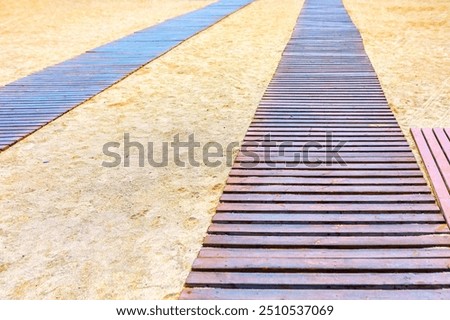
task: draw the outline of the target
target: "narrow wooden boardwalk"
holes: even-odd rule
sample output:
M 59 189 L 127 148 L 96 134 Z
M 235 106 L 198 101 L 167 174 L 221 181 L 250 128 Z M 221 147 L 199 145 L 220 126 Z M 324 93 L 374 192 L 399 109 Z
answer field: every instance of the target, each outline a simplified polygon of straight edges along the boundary
M 231 172 L 215 216 L 181 295 L 180 299 L 450 299 L 450 231 L 428 187 L 409 147 L 387 103 L 374 70 L 364 50 L 360 34 L 351 21 L 340 0 L 307 0 L 276 72 L 257 110 Z M 329 148 L 346 142 L 337 153 L 346 163 L 333 161 Z
M 177 46 L 182 42 L 213 25 L 234 12 L 254 1 L 252 0 L 221 0 L 201 9 L 174 18 L 152 27 L 137 32 L 125 37 L 89 51 L 83 54 L 25 77 L 0 88 L 0 150 L 4 149 L 106 89 L 151 61 Z

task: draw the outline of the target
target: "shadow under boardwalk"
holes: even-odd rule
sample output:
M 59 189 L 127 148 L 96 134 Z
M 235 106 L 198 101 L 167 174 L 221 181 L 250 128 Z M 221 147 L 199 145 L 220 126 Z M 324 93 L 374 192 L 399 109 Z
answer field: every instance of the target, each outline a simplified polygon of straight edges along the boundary
M 200 253 L 194 263 L 180 298 L 185 299 L 450 299 L 450 231 L 427 185 L 412 153 L 387 103 L 374 70 L 364 50 L 360 34 L 351 21 L 340 0 L 307 0 L 275 74 L 257 110 L 236 160 Z

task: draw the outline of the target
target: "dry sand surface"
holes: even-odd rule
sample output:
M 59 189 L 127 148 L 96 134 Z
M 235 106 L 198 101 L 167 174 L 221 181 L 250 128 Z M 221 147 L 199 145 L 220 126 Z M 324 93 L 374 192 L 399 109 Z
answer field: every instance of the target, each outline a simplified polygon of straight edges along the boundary
M 177 132 L 185 139 L 188 134 L 195 133 L 197 142 L 217 141 L 223 145 L 242 139 L 260 99 L 274 71 L 297 18 L 302 2 L 297 0 L 285 0 L 281 7 L 278 0 L 259 0 L 156 60 L 123 81 L 67 114 L 0 154 L 0 298 L 91 299 L 176 298 L 198 251 L 229 171 L 228 167 L 211 168 L 206 166 L 181 168 L 171 163 L 165 168 L 138 167 L 135 148 L 131 167 L 103 168 L 101 162 L 109 159 L 102 154 L 102 145 L 109 141 L 122 141 L 124 132 L 130 133 L 133 140 L 145 143 L 150 139 L 155 142 L 157 154 L 161 150 L 159 142 L 170 141 Z M 198 150 L 195 159 L 202 159 Z
M 212 0 L 116 0 L 110 1 L 88 0 L 0 0 L 0 86 L 39 70 L 82 53 L 86 51 L 162 21 L 199 8 L 216 1 Z
M 390 106 L 411 144 L 412 140 L 409 131 L 409 127 L 450 127 L 450 0 L 440 0 L 415 1 L 407 0 L 379 0 L 375 1 L 359 0 L 344 0 L 344 4 L 361 33 L 364 40 L 364 45 L 378 75 Z
M 205 166 L 180 168 L 171 163 L 166 168 L 138 167 L 135 153 L 132 157 L 132 167 L 102 168 L 102 145 L 109 141 L 122 141 L 124 132 L 129 132 L 134 141 L 154 141 L 159 154 L 161 141 L 170 141 L 177 132 L 184 138 L 193 132 L 199 142 L 217 141 L 223 145 L 242 139 L 253 113 L 276 66 L 299 12 L 301 1 L 285 0 L 282 7 L 277 0 L 259 0 L 210 29 L 193 38 L 113 87 L 0 154 L 0 298 L 129 299 L 176 298 L 198 251 L 229 171 L 227 167 L 210 168 Z M 380 0 L 376 1 L 343 0 L 363 36 L 367 51 L 379 76 L 389 102 L 405 132 L 412 126 L 450 126 L 449 101 L 449 1 Z M 13 64 L 2 65 L 0 82 L 6 82 L 110 40 L 145 26 L 132 23 L 150 23 L 141 10 L 118 1 L 130 15 L 128 21 L 104 23 L 118 12 L 89 12 L 84 15 L 67 13 L 73 27 L 65 26 L 64 19 L 49 19 L 49 31 L 39 30 L 43 18 L 17 20 L 16 27 L 28 25 L 12 38 L 7 57 L 0 51 L 0 62 L 15 61 L 24 73 L 19 75 Z M 82 45 L 72 47 L 68 56 L 62 50 L 56 59 L 53 55 L 60 38 L 83 38 L 85 33 L 92 36 Z M 179 3 L 202 6 L 206 1 L 150 1 L 167 4 L 168 8 L 158 19 L 181 13 Z M 5 1 L 0 4 L 1 27 L 14 32 L 14 19 L 4 24 Z M 83 4 L 106 6 L 97 1 L 83 1 L 76 4 L 81 12 Z M 37 45 L 54 32 L 47 48 Z M 34 12 L 45 12 L 45 6 L 38 10 L 30 4 L 45 2 L 28 1 Z M 20 40 L 29 38 L 30 43 L 23 47 Z M 144 6 L 150 2 L 134 1 Z M 90 24 L 104 21 L 94 28 Z M 24 10 L 19 4 L 14 10 Z M 63 49 L 72 45 L 64 42 Z

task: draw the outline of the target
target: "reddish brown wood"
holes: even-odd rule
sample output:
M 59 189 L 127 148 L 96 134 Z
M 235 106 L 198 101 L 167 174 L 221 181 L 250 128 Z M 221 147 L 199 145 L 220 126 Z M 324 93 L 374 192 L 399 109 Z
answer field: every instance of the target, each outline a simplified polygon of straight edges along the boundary
M 413 128 L 411 131 L 433 186 L 439 204 L 448 223 L 450 224 L 450 158 L 448 158 L 450 141 L 448 133 L 449 129 L 431 129 L 427 128 L 423 129 Z
M 345 236 L 247 236 L 209 235 L 205 237 L 204 244 L 207 246 L 235 248 L 290 248 L 384 248 L 421 248 L 441 246 L 448 246 L 450 239 L 450 235 L 429 235 L 407 236 L 389 236 L 391 235 L 366 237 L 358 236 L 351 237 Z M 447 258 L 447 264 L 450 264 L 450 262 Z
M 422 290 L 407 289 L 400 290 L 394 289 L 378 290 L 362 289 L 355 290 L 347 289 L 331 290 L 333 289 L 323 290 L 314 289 L 310 290 L 274 289 L 269 290 L 253 289 L 244 289 L 236 288 L 232 289 L 212 288 L 186 288 L 181 294 L 180 299 L 201 300 L 210 299 L 221 300 L 318 300 L 322 299 L 329 300 L 365 300 L 369 299 L 384 300 L 447 300 L 450 295 L 450 289 L 434 289 Z
M 266 185 L 262 184 L 252 185 L 239 185 L 227 184 L 224 189 L 224 192 L 233 193 L 246 193 L 250 192 L 259 193 L 271 193 L 288 194 L 292 193 L 297 194 L 320 194 L 324 195 L 331 194 L 354 194 L 352 195 L 365 194 L 369 195 L 376 194 L 418 194 L 422 193 L 427 194 L 429 190 L 427 186 L 413 185 L 357 185 L 359 186 L 351 185 L 335 185 L 331 184 L 322 186 L 314 185 Z
M 370 249 L 321 249 L 317 248 L 307 249 L 280 249 L 254 248 L 250 249 L 244 248 L 225 248 L 205 247 L 199 252 L 199 257 L 210 258 L 238 258 L 242 257 L 253 258 L 301 258 L 306 259 L 313 258 L 317 259 L 342 258 L 372 258 L 376 259 L 389 258 L 450 258 L 450 248 L 446 247 L 426 248 L 413 249 L 408 248 L 378 249 L 374 248 Z
M 316 288 L 329 289 L 332 287 L 336 289 L 343 288 L 376 288 L 380 289 L 419 288 L 441 287 L 443 285 L 450 288 L 450 272 L 426 273 L 342 273 L 335 272 L 331 273 L 255 273 L 229 272 L 202 272 L 194 271 L 189 276 L 186 281 L 187 286 L 194 287 L 209 287 L 228 288 L 243 287 L 255 289 L 259 288 L 262 289 L 270 288 L 283 289 L 318 289 Z
M 277 70 L 262 99 L 229 175 L 223 194 L 198 256 L 181 295 L 181 299 L 450 299 L 450 230 L 387 103 L 373 68 L 364 51 L 360 35 L 349 18 L 340 0 L 306 0 L 300 19 L 284 52 Z M 424 133 L 429 145 L 442 147 L 436 159 L 449 158 L 450 129 Z M 337 153 L 341 161 L 331 158 L 326 146 L 338 146 L 340 142 L 347 142 Z M 435 163 L 436 172 L 447 170 L 447 164 Z
M 377 203 L 373 204 L 363 203 L 308 203 L 301 204 L 293 203 L 230 203 L 221 203 L 217 208 L 216 212 L 265 212 L 282 213 L 286 212 L 305 213 L 375 213 L 439 213 L 439 208 L 433 203 L 387 203 Z
M 213 222 L 226 223 L 265 223 L 274 225 L 284 223 L 288 223 L 297 224 L 301 223 L 305 224 L 320 223 L 328 224 L 328 225 L 349 223 L 353 224 L 370 223 L 378 223 L 381 225 L 389 223 L 393 224 L 414 223 L 445 223 L 443 216 L 439 213 L 432 214 L 428 213 L 426 214 L 422 213 L 418 214 L 412 213 L 362 213 L 358 214 L 352 213 L 344 213 L 334 214 L 330 213 L 322 214 L 315 213 L 311 214 L 299 213 L 239 213 L 233 213 L 225 212 L 216 214 L 213 218 Z
M 446 224 L 363 224 L 352 225 L 348 224 L 284 224 L 280 223 L 276 224 L 260 224 L 214 223 L 208 228 L 208 233 L 213 234 L 238 235 L 281 235 L 347 235 L 351 236 L 356 235 L 364 235 L 368 236 L 390 234 L 403 235 L 426 234 L 449 234 L 450 232 Z

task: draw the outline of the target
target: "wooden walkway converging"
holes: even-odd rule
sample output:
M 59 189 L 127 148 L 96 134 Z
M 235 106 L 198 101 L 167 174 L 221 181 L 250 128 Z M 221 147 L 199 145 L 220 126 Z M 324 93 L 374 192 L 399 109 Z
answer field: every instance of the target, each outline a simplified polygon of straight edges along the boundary
M 257 110 L 235 162 L 201 250 L 186 281 L 180 299 L 450 299 L 450 232 L 442 214 L 388 105 L 370 61 L 365 53 L 359 32 L 351 21 L 340 0 L 307 0 L 276 72 Z M 334 155 L 329 149 L 345 142 Z M 336 153 L 343 159 L 338 162 L 332 159 Z
M 422 128 L 424 129 L 413 128 L 411 131 L 422 158 L 424 164 L 426 168 L 440 206 L 448 224 L 450 224 L 450 128 Z
M 169 20 L 157 25 L 137 32 L 115 41 L 91 50 L 83 54 L 25 77 L 0 88 L 0 150 L 4 149 L 20 140 L 31 133 L 116 83 L 151 61 L 177 46 L 182 42 L 215 24 L 229 15 L 254 1 L 252 0 L 221 0 L 203 8 Z

